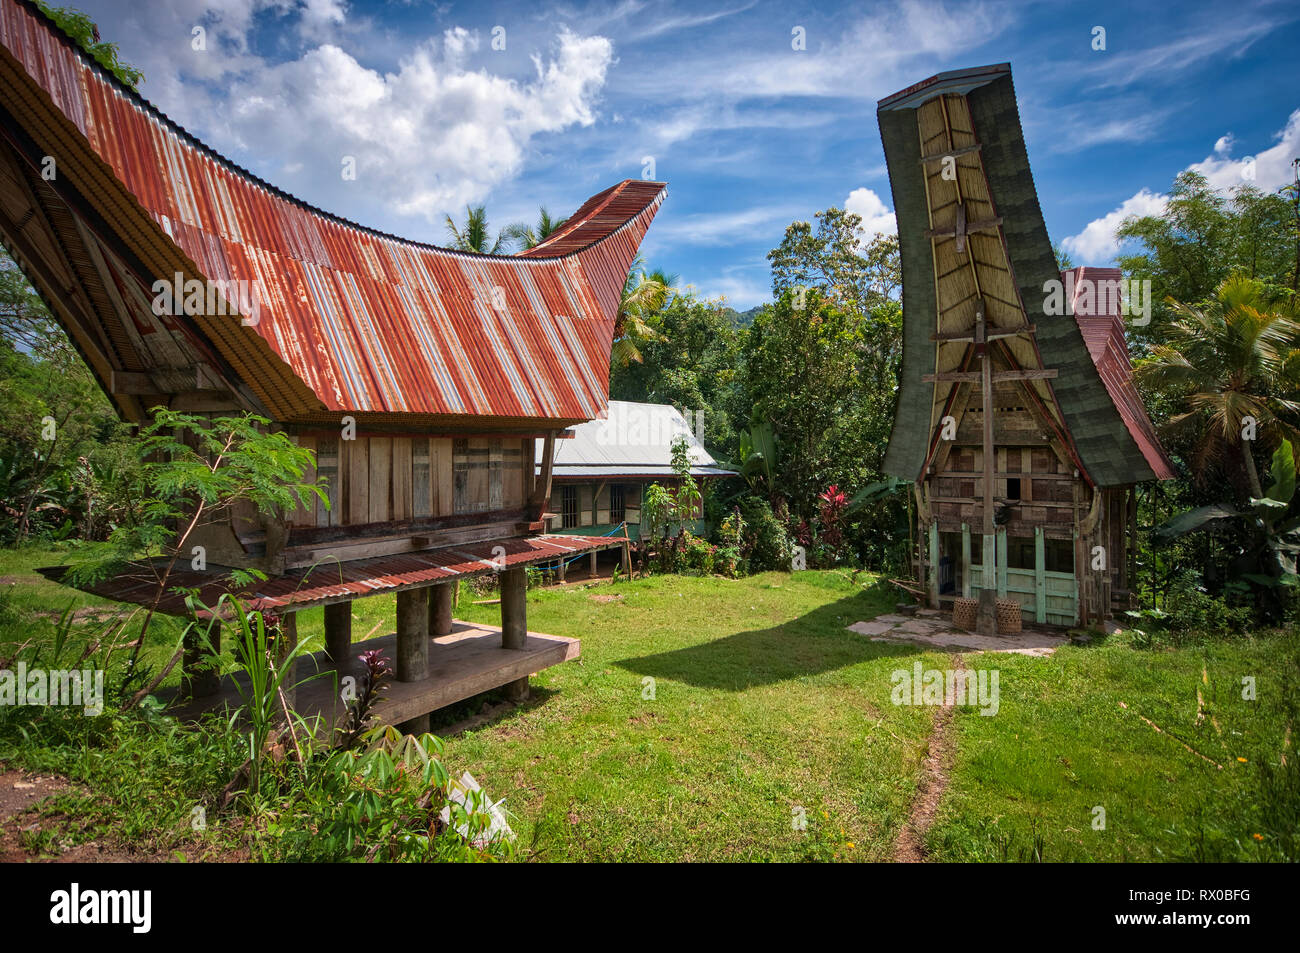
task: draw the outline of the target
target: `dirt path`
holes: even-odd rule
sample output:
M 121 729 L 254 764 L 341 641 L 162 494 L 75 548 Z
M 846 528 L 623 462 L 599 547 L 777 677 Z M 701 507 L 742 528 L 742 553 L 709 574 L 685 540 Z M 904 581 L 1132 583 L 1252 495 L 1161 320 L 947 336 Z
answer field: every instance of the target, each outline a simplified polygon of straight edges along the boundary
M 947 787 L 955 752 L 955 741 L 951 727 L 953 708 L 946 704 L 935 710 L 932 731 L 928 740 L 927 754 L 922 766 L 920 781 L 907 818 L 895 842 L 891 861 L 903 863 L 919 863 L 928 860 L 924 845 L 924 837 L 932 823 L 940 801 Z M 955 669 L 965 669 L 965 658 L 960 655 L 952 655 L 951 667 Z

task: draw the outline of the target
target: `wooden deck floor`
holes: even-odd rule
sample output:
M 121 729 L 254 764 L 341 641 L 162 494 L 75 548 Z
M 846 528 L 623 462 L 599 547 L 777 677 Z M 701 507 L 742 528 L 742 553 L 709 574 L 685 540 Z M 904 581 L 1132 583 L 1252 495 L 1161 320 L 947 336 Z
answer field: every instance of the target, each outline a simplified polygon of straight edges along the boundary
M 523 649 L 503 649 L 500 627 L 454 622 L 451 634 L 429 640 L 429 676 L 418 682 L 401 682 L 391 678 L 374 715 L 385 723 L 396 724 L 534 674 L 546 668 L 580 656 L 579 639 L 529 632 Z M 349 675 L 359 678 L 364 667 L 358 658 L 363 651 L 378 649 L 391 661 L 395 656 L 395 633 L 353 644 L 348 660 L 338 669 L 319 652 L 300 658 L 294 681 L 311 680 L 297 686 L 291 707 L 306 717 L 323 716 L 326 725 L 339 726 L 347 711 L 336 683 Z M 181 703 L 170 712 L 183 720 L 206 712 L 237 708 L 243 703 L 234 679 L 247 684 L 242 673 L 223 676 L 219 693 Z M 176 690 L 158 693 L 163 702 L 175 700 Z

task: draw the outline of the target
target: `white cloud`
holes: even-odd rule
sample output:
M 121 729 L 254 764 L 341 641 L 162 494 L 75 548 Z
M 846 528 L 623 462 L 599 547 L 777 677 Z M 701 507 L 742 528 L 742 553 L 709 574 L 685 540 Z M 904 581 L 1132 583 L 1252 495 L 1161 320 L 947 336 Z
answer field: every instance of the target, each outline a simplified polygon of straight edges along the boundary
M 1266 192 L 1272 192 L 1292 181 L 1291 160 L 1300 153 L 1300 108 L 1292 112 L 1283 130 L 1275 135 L 1276 143 L 1253 157 L 1254 163 L 1249 162 L 1252 157 L 1231 158 L 1231 150 L 1239 144 L 1230 133 L 1216 142 L 1213 154 L 1202 161 L 1191 165 L 1188 169 L 1202 173 L 1215 188 L 1224 191 L 1238 185 L 1251 184 Z
M 844 209 L 861 217 L 862 223 L 860 230 L 863 236 L 868 239 L 879 233 L 890 235 L 897 233 L 897 226 L 895 213 L 889 210 L 881 198 L 871 189 L 863 187 L 853 190 L 844 201 Z
M 1266 192 L 1275 191 L 1292 180 L 1291 161 L 1300 151 L 1300 108 L 1290 114 L 1284 129 L 1275 135 L 1276 144 L 1252 157 L 1232 158 L 1231 151 L 1238 143 L 1230 132 L 1214 143 L 1212 154 L 1203 160 L 1189 165 L 1186 169 L 1203 174 L 1213 188 L 1225 193 L 1237 186 L 1250 184 Z M 1079 234 L 1065 238 L 1062 242 L 1064 249 L 1082 260 L 1080 264 L 1098 264 L 1113 259 L 1118 252 L 1115 231 L 1127 216 L 1159 215 L 1164 209 L 1166 196 L 1143 189 L 1114 210 L 1088 224 Z
M 1159 215 L 1164 211 L 1166 196 L 1143 189 L 1116 209 L 1089 223 L 1079 234 L 1065 238 L 1061 243 L 1064 249 L 1077 259 L 1076 264 L 1098 264 L 1113 259 L 1118 250 L 1115 232 L 1125 218 L 1131 216 Z
M 790 26 L 782 26 L 783 41 L 771 52 L 756 53 L 752 45 L 739 47 L 735 52 L 721 52 L 713 46 L 698 55 L 684 56 L 673 69 L 633 72 L 619 78 L 620 85 L 641 95 L 659 99 L 678 97 L 684 100 L 732 101 L 781 96 L 799 96 L 874 99 L 895 89 L 899 77 L 981 46 L 1011 26 L 1010 11 L 980 2 L 958 5 L 929 0 L 907 0 L 853 19 L 831 33 L 813 28 L 806 34 L 807 49 L 798 52 L 790 47 Z
M 732 212 L 691 214 L 680 216 L 669 213 L 658 218 L 650 235 L 657 244 L 726 246 L 760 239 L 770 231 L 774 244 L 779 241 L 785 227 L 800 215 L 801 209 L 797 204 L 750 208 Z M 651 247 L 648 236 L 647 247 Z

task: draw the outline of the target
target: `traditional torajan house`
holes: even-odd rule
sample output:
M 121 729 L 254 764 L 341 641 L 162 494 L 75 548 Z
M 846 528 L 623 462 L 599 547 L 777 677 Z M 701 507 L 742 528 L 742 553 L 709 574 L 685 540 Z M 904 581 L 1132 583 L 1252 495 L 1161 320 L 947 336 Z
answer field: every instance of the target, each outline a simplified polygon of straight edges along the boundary
M 544 243 L 512 257 L 467 254 L 395 238 L 319 211 L 262 181 L 210 150 L 94 62 L 26 0 L 0 0 L 0 238 L 45 300 L 124 419 L 143 424 L 154 406 L 211 414 L 258 413 L 314 451 L 332 504 L 269 516 L 246 510 L 202 532 L 209 568 L 175 574 L 169 585 L 197 588 L 212 605 L 231 567 L 257 567 L 271 575 L 241 593 L 251 608 L 276 611 L 292 638 L 296 611 L 324 605 L 327 653 L 341 673 L 356 665 L 351 640 L 351 600 L 382 592 L 397 593 L 396 635 L 374 643 L 395 655 L 398 683 L 388 695 L 385 717 L 417 727 L 430 710 L 500 685 L 525 692 L 528 675 L 577 654 L 577 642 L 526 632 L 525 566 L 614 544 L 611 540 L 543 534 L 556 439 L 565 429 L 605 414 L 613 327 L 625 276 L 666 189 L 662 183 L 626 180 L 589 199 Z M 499 571 L 502 595 L 501 631 L 451 627 L 451 581 Z M 149 604 L 156 597 L 156 572 L 143 565 L 94 589 L 112 599 Z M 194 650 L 186 657 L 186 685 L 195 696 L 219 690 Z M 184 605 L 169 592 L 160 608 L 179 615 Z
M 672 405 L 610 400 L 607 418 L 579 425 L 571 431 L 572 437 L 557 444 L 552 472 L 552 490 L 547 530 L 564 534 L 603 535 L 625 534 L 630 541 L 640 539 L 642 502 L 646 488 L 656 482 L 671 489 L 679 483 L 672 465 L 672 446 L 679 438 L 687 442 L 692 476 L 702 487 L 706 481 L 736 474 L 719 466 L 692 430 L 683 414 Z M 688 528 L 699 536 L 705 533 L 702 502 Z M 598 554 L 593 550 L 591 557 L 593 575 Z
M 943 73 L 880 101 L 878 115 L 897 216 L 903 272 L 904 350 L 897 410 L 885 463 L 886 472 L 913 482 L 918 516 L 917 579 L 935 609 L 960 597 L 980 599 L 979 628 L 991 631 L 995 598 L 1019 601 L 1023 620 L 1065 625 L 1095 621 L 1128 606 L 1131 571 L 1127 544 L 1136 520 L 1135 485 L 1174 476 L 1134 385 L 1125 342 L 1118 271 L 1097 269 L 1059 273 L 1034 189 L 1008 64 Z

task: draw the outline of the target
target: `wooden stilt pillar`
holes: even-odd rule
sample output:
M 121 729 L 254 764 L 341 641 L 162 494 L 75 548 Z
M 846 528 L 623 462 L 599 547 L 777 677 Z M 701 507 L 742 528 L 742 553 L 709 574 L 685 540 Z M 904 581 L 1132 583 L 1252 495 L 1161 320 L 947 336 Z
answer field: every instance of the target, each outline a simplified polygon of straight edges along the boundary
M 558 564 L 558 577 L 560 583 L 564 583 L 566 575 L 566 562 L 562 557 Z
M 200 622 L 185 635 L 182 668 L 181 693 L 192 698 L 211 696 L 219 692 L 220 682 L 219 668 L 210 653 L 219 654 L 221 650 L 221 621 L 213 621 L 210 625 Z M 204 633 L 211 648 L 211 653 L 204 640 Z
M 1046 590 L 1045 567 L 1045 539 L 1042 527 L 1035 527 L 1035 621 L 1040 624 L 1046 623 Z
M 961 584 L 961 597 L 966 598 L 971 598 L 971 576 L 972 572 L 971 557 L 971 530 L 969 524 L 962 522 L 962 550 L 960 562 Z
M 429 629 L 428 588 L 400 590 L 397 593 L 396 632 L 396 678 L 403 682 L 413 682 L 423 680 L 428 673 Z M 419 734 L 430 730 L 428 713 L 410 719 L 397 727 L 406 734 Z
M 350 601 L 328 604 L 324 606 L 324 622 L 326 655 L 330 662 L 337 665 L 347 660 L 352 646 L 351 629 L 352 615 Z
M 527 630 L 527 614 L 526 605 L 527 585 L 526 570 L 522 567 L 514 567 L 500 573 L 501 608 L 502 618 L 502 646 L 506 649 L 521 649 L 525 646 Z M 528 679 L 526 676 L 506 685 L 506 695 L 513 701 L 522 701 L 528 697 Z
M 940 561 L 939 531 L 937 522 L 931 522 L 928 528 L 929 549 L 928 586 L 929 590 L 930 608 L 937 610 L 940 606 Z
M 597 568 L 597 551 L 593 550 L 590 555 L 590 578 L 596 578 L 598 573 Z
M 455 583 L 445 583 L 430 587 L 428 599 L 429 629 L 429 635 L 434 638 L 450 634 L 452 627 L 453 615 L 452 606 Z
M 625 578 L 631 578 L 632 569 L 631 560 L 631 546 L 630 541 L 625 541 L 622 546 L 621 551 L 621 557 L 622 571 Z
M 982 453 L 983 474 L 982 527 L 984 548 L 979 608 L 977 615 L 977 633 L 983 636 L 997 635 L 996 614 L 996 573 L 994 545 L 995 468 L 994 411 L 992 376 L 992 353 L 988 348 L 983 297 L 979 297 L 976 302 L 976 323 L 974 331 L 976 349 L 981 358 L 982 419 L 983 428 Z

